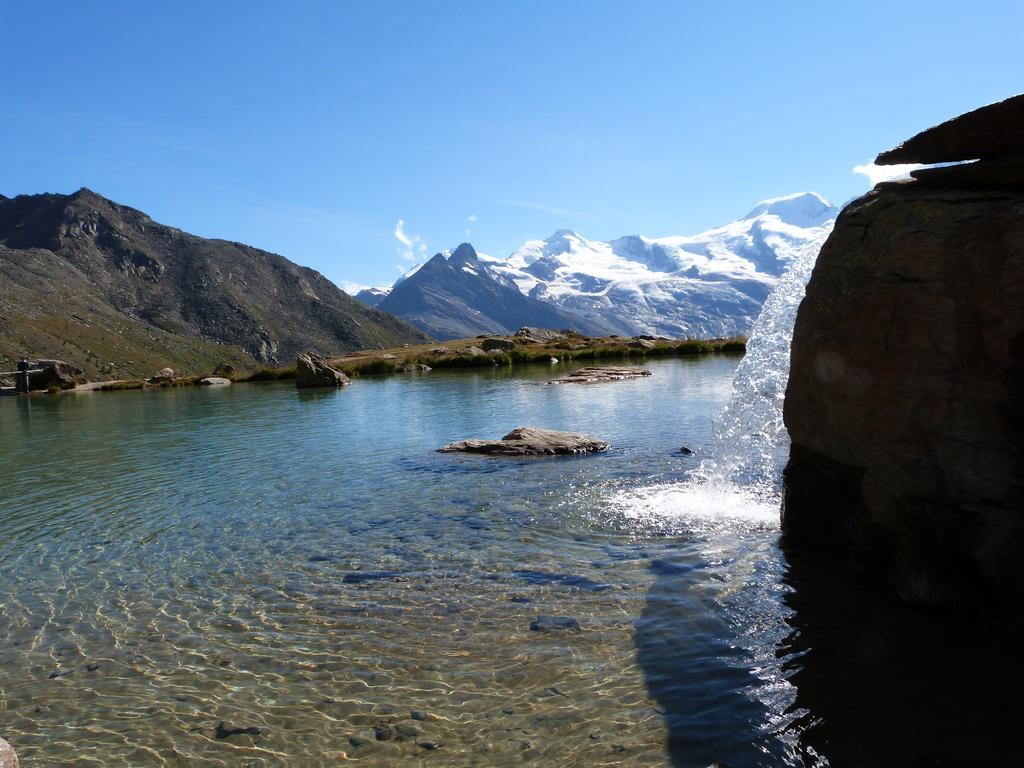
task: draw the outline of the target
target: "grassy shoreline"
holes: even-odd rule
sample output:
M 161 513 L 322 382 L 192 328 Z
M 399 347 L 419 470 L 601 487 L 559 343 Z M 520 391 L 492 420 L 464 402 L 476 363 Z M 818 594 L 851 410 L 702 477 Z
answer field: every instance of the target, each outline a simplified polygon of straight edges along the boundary
M 746 350 L 746 339 L 741 337 L 703 340 L 629 339 L 615 337 L 591 338 L 568 334 L 565 338 L 544 343 L 520 343 L 513 337 L 484 337 L 377 350 L 365 350 L 327 358 L 330 364 L 353 379 L 365 375 L 387 375 L 406 372 L 406 366 L 451 369 L 502 366 L 547 362 L 552 358 L 564 361 L 643 360 L 649 358 L 674 356 L 687 357 L 724 354 L 741 356 Z M 188 386 L 197 385 L 205 376 L 185 376 L 153 386 L 143 379 L 121 380 L 92 383 L 81 389 L 96 391 L 117 391 L 133 389 Z M 295 379 L 296 369 L 293 365 L 276 368 L 266 367 L 251 371 L 240 371 L 227 377 L 234 383 L 288 380 Z M 510 349 L 495 350 L 481 353 L 480 348 L 485 338 L 498 338 L 516 342 Z
M 563 361 L 640 360 L 650 357 L 681 356 L 697 356 L 715 354 L 744 354 L 746 347 L 746 338 L 698 340 L 652 340 L 649 347 L 640 346 L 635 340 L 611 337 L 594 339 L 570 336 L 566 339 L 541 344 L 524 342 L 506 350 L 497 350 L 476 354 L 466 351 L 482 344 L 484 338 L 466 339 L 378 351 L 362 351 L 327 359 L 330 364 L 350 377 L 365 375 L 404 373 L 406 366 L 425 366 L 448 369 L 501 366 L 546 362 L 553 358 Z M 265 368 L 233 379 L 238 382 L 291 379 L 295 377 L 295 366 L 279 368 Z M 434 350 L 447 349 L 443 354 Z M 513 337 L 483 337 L 509 339 Z

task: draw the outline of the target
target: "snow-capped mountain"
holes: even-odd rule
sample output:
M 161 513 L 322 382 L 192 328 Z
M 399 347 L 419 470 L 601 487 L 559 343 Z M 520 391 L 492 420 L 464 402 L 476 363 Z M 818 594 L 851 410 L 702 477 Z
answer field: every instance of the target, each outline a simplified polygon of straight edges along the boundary
M 571 326 L 585 333 L 647 334 L 674 337 L 711 337 L 747 334 L 761 305 L 790 261 L 802 248 L 822 238 L 831 227 L 839 210 L 818 194 L 804 193 L 763 201 L 741 219 L 696 235 L 655 238 L 633 235 L 606 242 L 590 240 L 574 232 L 562 229 L 545 240 L 529 241 L 504 260 L 478 253 L 479 268 L 490 278 L 516 288 L 527 297 L 558 308 Z M 445 293 L 443 284 L 432 285 L 433 293 Z M 415 323 L 416 319 L 388 309 Z M 431 278 L 441 277 L 441 271 L 433 271 Z M 427 279 L 420 274 L 417 283 Z M 474 308 L 486 313 L 487 307 Z
M 370 287 L 360 290 L 354 294 L 355 298 L 372 307 L 376 307 L 381 301 L 389 295 L 391 287 Z
M 510 334 L 520 327 L 529 324 L 558 328 L 574 328 L 590 333 L 594 331 L 584 320 L 553 305 L 524 295 L 511 281 L 488 269 L 470 244 L 464 242 L 452 253 L 439 253 L 411 274 L 407 273 L 376 306 L 381 310 L 402 317 L 438 339 L 466 338 L 480 334 Z

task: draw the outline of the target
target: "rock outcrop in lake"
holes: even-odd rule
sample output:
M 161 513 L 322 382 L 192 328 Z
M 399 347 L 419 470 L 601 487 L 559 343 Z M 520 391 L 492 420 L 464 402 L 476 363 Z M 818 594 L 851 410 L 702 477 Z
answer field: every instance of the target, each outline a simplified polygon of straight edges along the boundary
M 615 381 L 650 376 L 652 371 L 633 366 L 601 366 L 580 368 L 573 371 L 566 376 L 554 379 L 547 383 L 551 384 L 588 384 Z
M 330 366 L 324 358 L 311 353 L 302 353 L 297 356 L 296 365 L 296 375 L 295 382 L 297 388 L 340 387 L 349 385 L 350 381 L 346 374 Z
M 611 447 L 607 442 L 581 433 L 567 432 L 527 427 L 518 427 L 499 440 L 473 439 L 456 442 L 439 449 L 439 452 L 459 452 L 514 456 L 582 454 L 607 450 Z
M 838 549 L 856 565 L 887 577 L 908 600 L 932 603 L 987 599 L 1020 607 L 1024 592 L 1024 211 L 1024 96 L 1018 96 L 938 125 L 879 157 L 878 163 L 928 163 L 980 159 L 969 165 L 916 171 L 912 181 L 882 184 L 844 209 L 820 254 L 796 322 L 784 418 L 792 439 L 783 513 L 784 536 L 794 546 Z

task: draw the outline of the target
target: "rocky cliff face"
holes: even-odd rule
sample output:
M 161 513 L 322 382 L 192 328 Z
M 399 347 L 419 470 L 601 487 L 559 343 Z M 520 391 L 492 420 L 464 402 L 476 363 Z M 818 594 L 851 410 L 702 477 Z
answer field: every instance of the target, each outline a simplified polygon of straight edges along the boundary
M 291 362 L 300 350 L 314 349 L 325 353 L 427 340 L 426 335 L 403 321 L 354 300 L 317 272 L 294 264 L 284 257 L 234 242 L 201 238 L 155 222 L 143 213 L 84 189 L 70 195 L 24 195 L 0 201 L 0 361 L 22 351 L 32 357 L 57 357 L 83 367 L 92 377 L 146 375 L 167 365 L 186 371 L 207 372 L 220 361 L 243 367 Z
M 884 575 L 909 600 L 937 603 L 988 596 L 1024 600 L 1024 164 L 1024 97 L 1016 97 L 935 127 L 881 156 L 878 162 L 929 163 L 979 159 L 970 165 L 916 171 L 911 182 L 883 184 L 845 208 L 821 252 L 796 321 L 784 418 L 792 439 L 783 513 L 784 536 L 793 546 L 834 547 L 858 566 Z

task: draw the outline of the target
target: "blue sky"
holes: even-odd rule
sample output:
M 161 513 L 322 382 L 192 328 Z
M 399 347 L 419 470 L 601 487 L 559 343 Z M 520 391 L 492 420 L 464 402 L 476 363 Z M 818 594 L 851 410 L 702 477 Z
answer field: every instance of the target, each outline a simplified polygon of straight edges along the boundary
M 423 248 L 428 255 L 466 240 L 496 256 L 564 227 L 599 240 L 637 232 L 654 236 L 693 233 L 741 216 L 760 199 L 811 189 L 840 203 L 868 188 L 850 169 L 919 130 L 961 112 L 1024 90 L 1024 3 L 1014 2 L 599 2 L 184 2 L 0 0 L 0 194 L 74 191 L 82 185 L 193 233 L 251 243 L 315 268 L 337 282 L 390 283 Z M 399 220 L 408 246 L 395 238 Z

